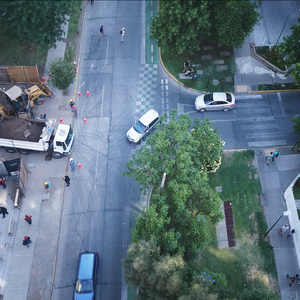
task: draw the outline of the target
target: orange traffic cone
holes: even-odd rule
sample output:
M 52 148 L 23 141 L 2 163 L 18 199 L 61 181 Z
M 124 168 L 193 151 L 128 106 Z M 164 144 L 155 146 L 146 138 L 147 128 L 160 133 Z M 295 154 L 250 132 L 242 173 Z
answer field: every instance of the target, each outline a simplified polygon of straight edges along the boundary
M 78 168 L 81 169 L 82 167 L 81 163 L 79 162 L 78 164 Z
M 60 123 L 63 123 L 63 119 L 61 115 L 60 118 Z
M 89 91 L 88 90 L 86 96 L 89 97 L 90 95 Z
M 78 95 L 79 97 L 82 96 L 81 92 L 79 91 L 78 90 Z
M 87 123 L 87 118 L 86 120 L 85 116 L 83 122 L 86 123 Z
M 42 82 L 45 82 L 45 79 L 43 75 L 42 78 Z

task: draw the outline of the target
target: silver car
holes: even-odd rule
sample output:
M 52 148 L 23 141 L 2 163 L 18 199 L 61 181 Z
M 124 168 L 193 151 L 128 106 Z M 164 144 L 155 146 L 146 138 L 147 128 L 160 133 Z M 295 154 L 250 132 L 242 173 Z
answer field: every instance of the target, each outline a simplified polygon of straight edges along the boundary
M 127 133 L 127 137 L 130 142 L 137 143 L 152 130 L 159 121 L 159 113 L 153 109 L 151 109 L 147 112 L 129 129 Z
M 235 106 L 235 98 L 233 94 L 227 93 L 218 92 L 214 93 L 204 94 L 197 97 L 195 101 L 195 109 L 198 111 L 203 112 L 211 110 L 222 110 L 226 112 L 227 111 L 232 110 Z

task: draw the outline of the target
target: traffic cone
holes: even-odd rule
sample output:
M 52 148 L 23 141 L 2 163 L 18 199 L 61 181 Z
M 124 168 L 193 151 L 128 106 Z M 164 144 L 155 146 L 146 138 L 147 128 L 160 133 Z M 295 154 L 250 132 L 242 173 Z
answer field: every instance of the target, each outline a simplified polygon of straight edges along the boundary
M 42 78 L 42 82 L 45 82 L 45 79 L 43 75 Z
M 81 169 L 82 167 L 81 163 L 79 162 L 78 164 L 78 168 Z
M 81 92 L 79 91 L 78 90 L 78 95 L 79 97 L 82 96 Z
M 86 96 L 89 97 L 90 95 L 89 91 L 88 90 Z
M 87 123 L 87 118 L 86 120 L 85 116 L 83 122 L 86 123 Z
M 60 118 L 60 123 L 63 123 L 63 119 L 61 115 Z

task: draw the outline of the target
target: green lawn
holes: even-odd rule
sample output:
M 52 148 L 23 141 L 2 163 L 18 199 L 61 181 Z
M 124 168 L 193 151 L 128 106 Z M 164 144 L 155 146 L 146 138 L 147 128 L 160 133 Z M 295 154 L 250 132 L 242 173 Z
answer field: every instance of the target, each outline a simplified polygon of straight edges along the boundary
M 249 150 L 247 151 L 224 154 L 222 158 L 222 164 L 220 168 L 217 172 L 210 175 L 210 182 L 212 187 L 222 186 L 222 191 L 220 195 L 223 201 L 231 201 L 234 218 L 234 226 L 236 241 L 236 248 L 218 249 L 217 244 L 216 227 L 212 227 L 211 232 L 212 240 L 208 247 L 202 251 L 202 259 L 200 263 L 203 268 L 207 268 L 214 272 L 223 273 L 226 277 L 228 285 L 232 292 L 232 298 L 239 298 L 239 294 L 246 288 L 251 290 L 255 287 L 262 286 L 270 287 L 276 290 L 272 285 L 276 286 L 277 275 L 274 254 L 268 242 L 262 239 L 263 234 L 267 231 L 267 227 L 260 202 L 260 197 L 261 189 L 257 171 L 252 165 L 252 161 L 254 157 L 254 152 Z
M 233 49 L 229 47 L 219 47 L 215 45 L 206 45 L 214 48 L 211 50 L 204 50 L 204 44 L 200 50 L 193 55 L 190 55 L 186 52 L 177 55 L 176 51 L 171 51 L 167 53 L 162 52 L 161 57 L 164 65 L 170 74 L 185 86 L 191 88 L 201 91 L 214 92 L 234 92 L 234 81 L 235 65 L 233 53 Z M 184 62 L 189 59 L 192 65 L 202 65 L 194 68 L 197 79 L 194 83 L 191 79 L 179 79 L 179 73 L 182 73 Z M 223 66 L 227 67 L 227 70 L 217 70 L 218 66 Z M 220 64 L 215 64 L 214 61 L 219 61 L 221 60 L 225 61 Z M 222 56 L 220 52 L 227 52 L 228 56 Z M 214 86 L 213 80 L 218 80 L 219 84 Z M 197 74 L 198 70 L 202 70 L 202 74 Z M 210 61 L 204 58 L 210 56 Z

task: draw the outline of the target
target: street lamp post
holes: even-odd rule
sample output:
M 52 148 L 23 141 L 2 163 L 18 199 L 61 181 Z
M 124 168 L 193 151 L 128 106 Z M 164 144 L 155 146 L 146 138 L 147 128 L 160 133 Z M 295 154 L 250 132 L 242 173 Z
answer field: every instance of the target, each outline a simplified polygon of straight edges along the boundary
M 274 227 L 279 221 L 283 216 L 288 216 L 290 215 L 290 211 L 288 210 L 284 212 L 283 213 L 272 226 L 266 233 L 263 237 L 264 239 L 268 234 Z

